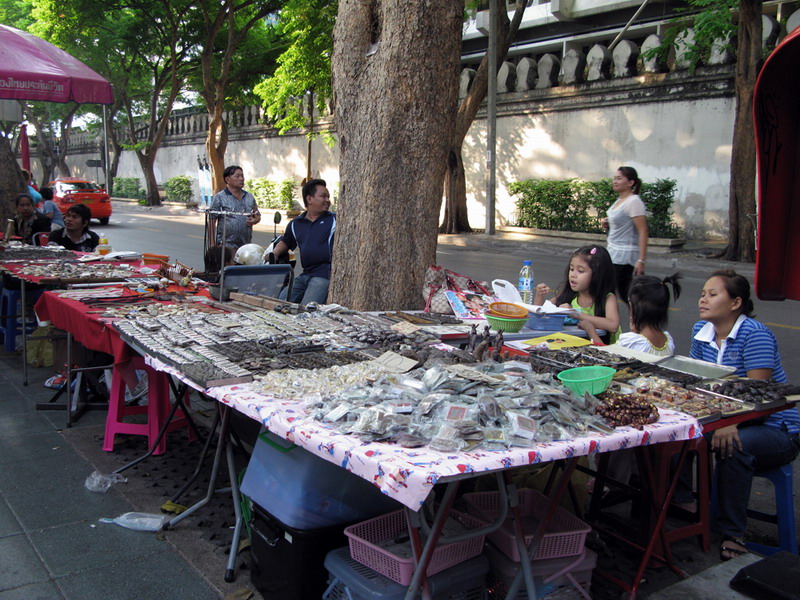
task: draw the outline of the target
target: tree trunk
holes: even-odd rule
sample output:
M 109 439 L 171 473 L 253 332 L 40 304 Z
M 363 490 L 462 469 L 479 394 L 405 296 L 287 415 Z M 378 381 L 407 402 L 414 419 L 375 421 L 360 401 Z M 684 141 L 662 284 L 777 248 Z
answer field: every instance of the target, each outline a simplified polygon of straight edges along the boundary
M 0 231 L 5 231 L 7 219 L 12 218 L 16 212 L 15 203 L 15 198 L 21 191 L 26 191 L 24 179 L 12 149 L 8 138 L 4 136 L 0 136 L 0 171 L 3 175 L 0 179 L 0 196 L 3 200 L 0 203 Z
M 426 267 L 435 262 L 439 211 L 446 160 L 455 125 L 463 3 L 459 0 L 340 0 L 334 35 L 332 68 L 335 110 L 340 152 L 340 190 L 338 219 L 334 250 L 330 300 L 360 310 L 411 309 L 423 306 L 421 288 Z
M 140 164 L 144 176 L 146 193 L 146 204 L 149 206 L 161 206 L 161 199 L 158 187 L 158 183 L 154 171 L 155 153 L 146 152 L 141 152 L 137 151 L 136 154 Z
M 211 166 L 212 178 L 212 192 L 216 193 L 225 187 L 223 175 L 225 167 L 225 153 L 227 148 L 228 136 L 228 128 L 223 116 L 222 104 L 214 105 L 214 110 L 209 112 L 210 119 L 206 142 L 206 152 Z
M 466 178 L 462 155 L 463 142 L 488 91 L 488 51 L 482 59 L 470 88 L 459 106 L 455 131 L 449 152 L 444 186 L 445 210 L 442 223 L 439 229 L 439 233 L 452 234 L 472 231 L 468 218 L 466 190 Z M 509 23 L 506 0 L 494 0 L 497 4 L 498 27 L 497 42 L 497 63 L 494 74 L 507 56 L 509 47 L 516 35 L 526 7 L 526 0 L 516 0 L 514 19 Z
M 762 23 L 761 18 L 762 0 L 740 0 L 735 83 L 736 97 L 735 119 L 732 146 L 728 244 L 723 256 L 727 260 L 746 262 L 755 262 L 756 200 L 756 160 L 754 124 L 752 115 L 753 97 L 757 77 L 763 63 L 762 54 Z

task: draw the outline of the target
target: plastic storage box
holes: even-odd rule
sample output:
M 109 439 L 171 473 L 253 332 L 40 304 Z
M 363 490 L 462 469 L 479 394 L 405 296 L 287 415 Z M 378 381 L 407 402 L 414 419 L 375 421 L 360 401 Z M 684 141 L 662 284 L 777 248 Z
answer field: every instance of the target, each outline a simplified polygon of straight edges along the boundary
M 269 432 L 263 432 L 258 437 L 240 490 L 281 522 L 295 529 L 308 530 L 346 523 L 352 523 L 398 509 L 400 504 L 382 493 L 367 481 Z
M 411 581 L 414 569 L 414 556 L 399 556 L 381 545 L 407 533 L 408 529 L 405 512 L 400 510 L 345 528 L 345 534 L 349 539 L 351 557 L 358 562 L 380 573 L 399 584 L 407 586 Z M 483 548 L 485 536 L 481 535 L 464 541 L 448 544 L 439 544 L 434 551 L 426 573 L 431 576 L 481 553 Z M 468 529 L 479 529 L 482 525 L 480 520 L 467 514 L 451 511 L 451 518 L 455 518 Z
M 327 584 L 327 572 L 324 566 L 324 559 L 328 552 L 347 543 L 341 525 L 305 531 L 295 529 L 280 522 L 255 503 L 251 521 L 251 558 L 250 571 L 252 584 L 263 596 L 265 600 L 318 600 L 325 591 Z
M 526 328 L 539 331 L 560 331 L 564 329 L 564 322 L 566 315 L 547 314 L 529 313 Z
M 326 557 L 324 564 L 329 574 L 329 584 L 322 600 L 403 600 L 407 591 L 407 587 L 394 582 L 373 570 L 359 563 L 350 557 L 347 547 L 331 551 Z M 428 582 L 433 600 L 483 600 L 487 598 L 486 578 L 489 567 L 488 559 L 481 555 L 466 561 L 428 578 Z
M 586 537 L 591 527 L 561 507 L 557 507 L 549 523 L 545 534 L 538 545 L 534 560 L 539 560 L 577 555 L 583 551 Z M 537 491 L 530 489 L 519 490 L 520 509 L 523 521 L 522 525 L 526 546 L 530 544 L 536 530 L 549 505 L 549 499 Z M 486 522 L 493 522 L 499 513 L 500 505 L 500 497 L 498 492 L 478 492 L 464 494 L 464 500 L 471 514 Z M 509 515 L 502 527 L 487 536 L 503 553 L 514 561 L 520 560 L 514 534 L 513 520 L 509 510 Z
M 537 596 L 554 600 L 571 599 L 591 599 L 589 593 L 593 571 L 596 565 L 597 557 L 593 551 L 585 548 L 581 554 L 571 557 L 542 560 L 534 560 L 531 564 Z M 491 599 L 504 599 L 520 567 L 520 563 L 511 560 L 503 553 L 491 544 L 487 544 L 485 553 L 489 560 L 490 566 L 488 585 Z M 524 583 L 514 600 L 526 600 L 528 596 Z

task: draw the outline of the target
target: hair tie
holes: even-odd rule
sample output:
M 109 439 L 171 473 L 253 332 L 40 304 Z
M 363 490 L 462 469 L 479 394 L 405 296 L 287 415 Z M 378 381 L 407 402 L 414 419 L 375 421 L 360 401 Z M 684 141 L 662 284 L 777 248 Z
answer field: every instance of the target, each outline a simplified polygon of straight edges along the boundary
M 596 254 L 597 250 L 597 248 L 593 246 L 589 253 L 591 255 L 592 255 Z

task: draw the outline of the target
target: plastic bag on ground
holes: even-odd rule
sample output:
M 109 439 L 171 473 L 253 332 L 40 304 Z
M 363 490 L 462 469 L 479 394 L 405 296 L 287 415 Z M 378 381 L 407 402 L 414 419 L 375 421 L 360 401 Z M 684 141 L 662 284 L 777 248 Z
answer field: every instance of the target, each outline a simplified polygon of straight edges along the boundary
M 129 529 L 140 531 L 148 531 L 155 532 L 160 530 L 163 526 L 171 517 L 170 515 L 134 512 L 127 512 L 115 518 L 101 518 L 99 522 L 108 523 L 113 523 Z
M 85 479 L 85 486 L 89 491 L 106 493 L 112 485 L 116 483 L 127 483 L 127 479 L 121 475 L 116 473 L 106 474 L 101 473 L 98 471 L 94 471 Z

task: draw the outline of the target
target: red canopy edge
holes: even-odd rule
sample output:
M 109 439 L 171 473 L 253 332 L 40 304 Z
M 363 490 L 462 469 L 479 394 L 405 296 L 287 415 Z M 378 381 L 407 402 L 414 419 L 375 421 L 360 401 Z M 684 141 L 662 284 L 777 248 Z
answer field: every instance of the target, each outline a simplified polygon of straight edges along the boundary
M 755 290 L 758 297 L 764 300 L 800 299 L 800 79 L 796 75 L 800 66 L 800 27 L 785 38 L 767 59 L 759 75 L 755 89 L 753 106 L 758 174 L 758 236 L 755 281 Z
M 48 42 L 29 33 L 0 24 L 0 98 L 57 102 L 67 102 L 107 104 L 113 103 L 113 90 L 111 84 L 99 74 L 66 52 Z

